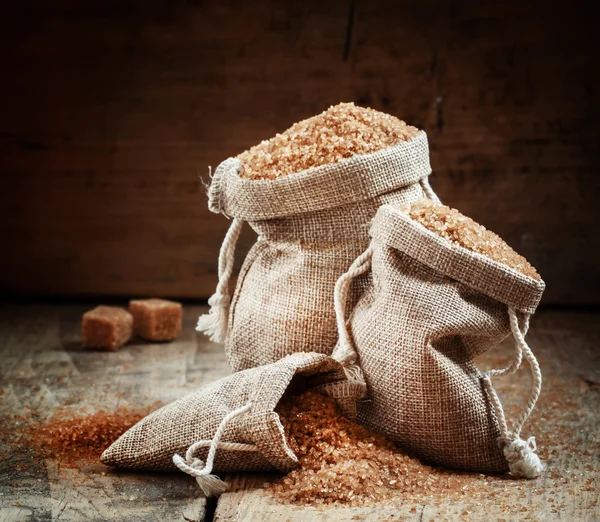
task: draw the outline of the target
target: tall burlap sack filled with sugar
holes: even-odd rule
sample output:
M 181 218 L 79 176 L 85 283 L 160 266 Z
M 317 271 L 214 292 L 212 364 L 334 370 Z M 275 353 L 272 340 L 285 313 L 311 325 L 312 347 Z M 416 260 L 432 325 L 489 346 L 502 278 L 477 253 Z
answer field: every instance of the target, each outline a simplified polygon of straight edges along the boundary
M 377 213 L 371 229 L 372 241 L 368 250 L 359 257 L 337 283 L 335 293 L 340 341 L 332 356 L 346 365 L 359 365 L 366 382 L 368 399 L 357 403 L 357 420 L 433 463 L 448 467 L 481 472 L 504 472 L 509 470 L 515 475 L 533 479 L 543 468 L 535 452 L 535 440 L 520 440 L 521 428 L 534 406 L 540 391 L 541 375 L 536 359 L 524 340 L 530 315 L 535 312 L 545 286 L 543 282 L 441 237 L 393 206 L 385 205 Z M 490 377 L 515 372 L 523 357 L 529 362 L 533 375 L 533 390 L 523 414 L 510 430 L 507 424 L 501 404 L 491 384 Z M 508 368 L 482 374 L 473 362 L 474 357 L 490 349 L 512 333 L 515 341 L 515 359 Z M 354 277 L 369 273 L 371 280 L 347 322 L 344 318 L 345 299 Z M 415 204 L 448 208 L 434 203 L 420 202 Z M 335 397 L 335 383 L 329 389 Z
M 426 133 L 420 132 L 412 140 L 369 154 L 357 155 L 334 164 L 324 165 L 271 180 L 252 180 L 239 177 L 240 161 L 233 158 L 224 161 L 215 172 L 208 192 L 210 211 L 234 218 L 221 250 L 219 261 L 219 284 L 209 303 L 212 307 L 210 314 L 201 318 L 198 330 L 207 332 L 214 341 L 224 341 L 227 357 L 234 371 L 269 363 L 295 352 L 331 353 L 337 340 L 333 307 L 333 290 L 336 280 L 369 244 L 368 227 L 379 206 L 386 203 L 403 204 L 434 195 L 427 181 L 431 170 Z M 241 225 L 245 220 L 260 236 L 243 263 L 233 298 L 230 304 L 228 282 L 232 270 L 233 253 Z
M 288 446 L 280 419 L 274 410 L 286 391 L 296 393 L 332 382 L 345 381 L 344 367 L 326 355 L 313 353 L 292 354 L 275 363 L 236 373 L 208 385 L 150 414 L 126 432 L 103 453 L 101 460 L 105 465 L 131 469 L 155 471 L 174 471 L 179 469 L 195 477 L 207 496 L 224 492 L 226 485 L 212 472 L 277 470 L 288 471 L 298 466 L 298 459 Z

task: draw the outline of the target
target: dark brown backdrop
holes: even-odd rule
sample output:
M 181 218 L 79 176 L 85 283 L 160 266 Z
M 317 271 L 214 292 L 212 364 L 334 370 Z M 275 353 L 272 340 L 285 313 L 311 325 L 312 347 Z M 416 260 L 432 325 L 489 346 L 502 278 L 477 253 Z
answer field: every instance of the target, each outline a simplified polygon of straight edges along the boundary
M 600 304 L 598 256 L 598 115 L 596 18 L 581 0 L 557 9 L 546 2 L 415 2 L 383 1 L 223 2 L 97 1 L 25 2 L 3 9 L 0 37 L 2 43 L 0 225 L 0 289 L 10 294 L 207 296 L 214 290 L 217 252 L 228 222 L 208 212 L 199 177 L 224 159 L 339 101 L 353 101 L 395 114 L 428 131 L 435 175 L 431 182 L 443 200 L 495 230 L 536 265 L 547 282 L 546 304 Z M 244 248 L 253 240 L 247 233 Z

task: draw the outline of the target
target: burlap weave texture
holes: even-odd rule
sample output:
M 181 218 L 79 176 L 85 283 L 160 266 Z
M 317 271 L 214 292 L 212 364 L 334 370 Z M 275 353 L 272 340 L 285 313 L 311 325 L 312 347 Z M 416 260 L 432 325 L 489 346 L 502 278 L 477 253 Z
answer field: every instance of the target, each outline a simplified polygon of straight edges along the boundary
M 498 443 L 498 423 L 480 372 L 473 361 L 474 357 L 492 348 L 510 334 L 508 306 L 522 316 L 535 312 L 544 288 L 544 283 L 528 277 L 488 258 L 452 244 L 426 229 L 392 206 L 383 206 L 378 212 L 371 229 L 372 241 L 371 279 L 349 319 L 349 330 L 367 386 L 369 400 L 358 402 L 358 420 L 433 463 L 453 468 L 484 472 L 504 472 L 509 468 Z
M 209 190 L 209 207 L 213 211 L 246 221 L 259 234 L 259 239 L 248 254 L 242 267 L 229 313 L 228 334 L 225 343 L 226 353 L 234 371 L 269 363 L 295 352 L 331 353 L 337 340 L 333 302 L 333 289 L 337 279 L 369 243 L 368 228 L 379 206 L 386 203 L 405 204 L 424 198 L 425 194 L 420 182 L 431 173 L 426 133 L 422 132 L 412 140 L 368 155 L 358 155 L 335 164 L 322 166 L 273 180 L 249 180 L 238 177 L 239 161 L 235 159 L 225 160 L 216 171 Z
M 173 471 L 177 469 L 173 462 L 174 454 L 185 454 L 187 448 L 197 441 L 212 439 L 218 426 L 227 414 L 251 402 L 251 411 L 233 419 L 227 426 L 221 442 L 256 444 L 256 452 L 239 452 L 222 449 L 217 450 L 214 466 L 215 472 L 235 471 L 289 470 L 297 466 L 297 459 L 288 446 L 280 420 L 274 410 L 285 392 L 292 386 L 302 389 L 346 379 L 342 367 L 325 354 L 303 353 L 289 356 L 275 363 L 236 373 L 202 387 L 198 390 L 150 414 L 124 434 L 103 453 L 101 460 L 106 465 L 118 467 L 154 471 Z M 198 450 L 198 457 L 205 460 L 208 448 Z

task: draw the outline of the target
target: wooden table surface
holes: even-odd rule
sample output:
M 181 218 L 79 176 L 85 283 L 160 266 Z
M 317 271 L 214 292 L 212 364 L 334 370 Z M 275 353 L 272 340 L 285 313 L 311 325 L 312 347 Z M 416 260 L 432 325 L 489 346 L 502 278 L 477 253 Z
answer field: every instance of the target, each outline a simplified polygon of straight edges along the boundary
M 538 409 L 523 435 L 534 434 L 549 469 L 536 481 L 490 480 L 497 492 L 485 498 L 477 494 L 477 485 L 487 483 L 489 477 L 473 476 L 468 495 L 452 492 L 440 500 L 415 499 L 363 508 L 316 509 L 311 507 L 279 505 L 260 487 L 268 477 L 259 475 L 227 476 L 231 491 L 207 503 L 192 479 L 182 474 L 153 474 L 113 471 L 97 463 L 72 470 L 49 458 L 34 471 L 23 464 L 23 456 L 7 456 L 0 464 L 0 521 L 52 520 L 203 521 L 280 521 L 487 520 L 599 520 L 598 494 L 600 481 L 600 438 L 597 427 L 600 414 L 600 313 L 544 310 L 534 318 L 528 340 L 540 360 L 545 382 Z M 194 324 L 203 307 L 185 306 L 184 331 L 178 340 L 169 344 L 145 344 L 134 342 L 115 353 L 87 350 L 80 346 L 79 319 L 86 307 L 75 305 L 4 305 L 0 306 L 0 415 L 16 415 L 31 407 L 49 414 L 64 405 L 74 409 L 80 404 L 141 407 L 156 401 L 169 402 L 204 384 L 230 373 L 222 347 L 194 334 Z M 494 381 L 509 413 L 519 407 L 526 394 L 529 381 L 523 369 L 514 376 Z M 481 367 L 499 366 L 510 358 L 511 343 L 506 342 L 479 360 Z

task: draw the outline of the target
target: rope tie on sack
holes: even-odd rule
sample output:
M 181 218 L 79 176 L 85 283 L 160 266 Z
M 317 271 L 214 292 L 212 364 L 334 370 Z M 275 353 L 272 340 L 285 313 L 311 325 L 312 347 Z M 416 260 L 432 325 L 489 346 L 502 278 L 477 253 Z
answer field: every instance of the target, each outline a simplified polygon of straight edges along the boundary
M 218 264 L 218 273 L 219 279 L 215 293 L 207 300 L 210 307 L 209 313 L 199 317 L 196 329 L 199 332 L 205 333 L 212 341 L 221 343 L 225 341 L 228 333 L 228 329 L 229 311 L 231 299 L 229 292 L 229 281 L 232 274 L 234 262 L 235 249 L 241 230 L 243 224 L 242 220 L 235 218 L 230 226 L 224 239 L 220 250 Z
M 529 315 L 525 316 L 523 329 L 521 329 L 515 309 L 509 308 L 509 314 L 511 330 L 515 341 L 515 355 L 512 362 L 508 367 L 501 370 L 490 370 L 484 374 L 483 381 L 492 403 L 499 425 L 500 436 L 499 443 L 508 462 L 510 471 L 515 477 L 532 479 L 538 477 L 545 468 L 536 452 L 537 447 L 533 436 L 524 441 L 520 437 L 521 429 L 534 409 L 541 390 L 542 376 L 538 361 L 524 339 L 529 326 Z M 514 373 L 519 367 L 523 358 L 528 362 L 531 370 L 533 382 L 529 400 L 524 410 L 514 426 L 512 432 L 508 428 L 504 410 L 499 398 L 491 383 L 491 376 L 508 375 Z
M 371 268 L 371 264 L 373 253 L 373 247 L 369 245 L 369 248 L 358 257 L 354 261 L 346 273 L 341 276 L 336 283 L 334 291 L 334 307 L 336 315 L 336 320 L 338 332 L 338 342 L 332 354 L 332 358 L 340 363 L 344 366 L 344 370 L 349 381 L 364 383 L 364 377 L 361 369 L 356 362 L 357 354 L 352 341 L 345 315 L 346 306 L 351 282 L 357 277 L 365 273 Z
M 438 203 L 442 203 L 440 199 L 432 188 L 429 182 L 428 176 L 426 176 L 422 178 L 421 177 L 420 182 L 421 186 L 424 192 L 428 199 L 430 199 Z
M 252 408 L 252 403 L 249 403 L 244 406 L 231 412 L 223 418 L 214 435 L 212 440 L 200 440 L 191 445 L 186 452 L 185 459 L 178 454 L 173 455 L 173 462 L 180 470 L 196 478 L 198 484 L 206 497 L 217 496 L 227 490 L 227 484 L 214 474 L 211 474 L 217 449 L 232 451 L 257 451 L 257 445 L 249 444 L 226 442 L 220 442 L 226 427 L 231 420 L 238 416 L 243 414 Z M 206 447 L 210 447 L 205 462 L 193 455 L 197 449 Z

